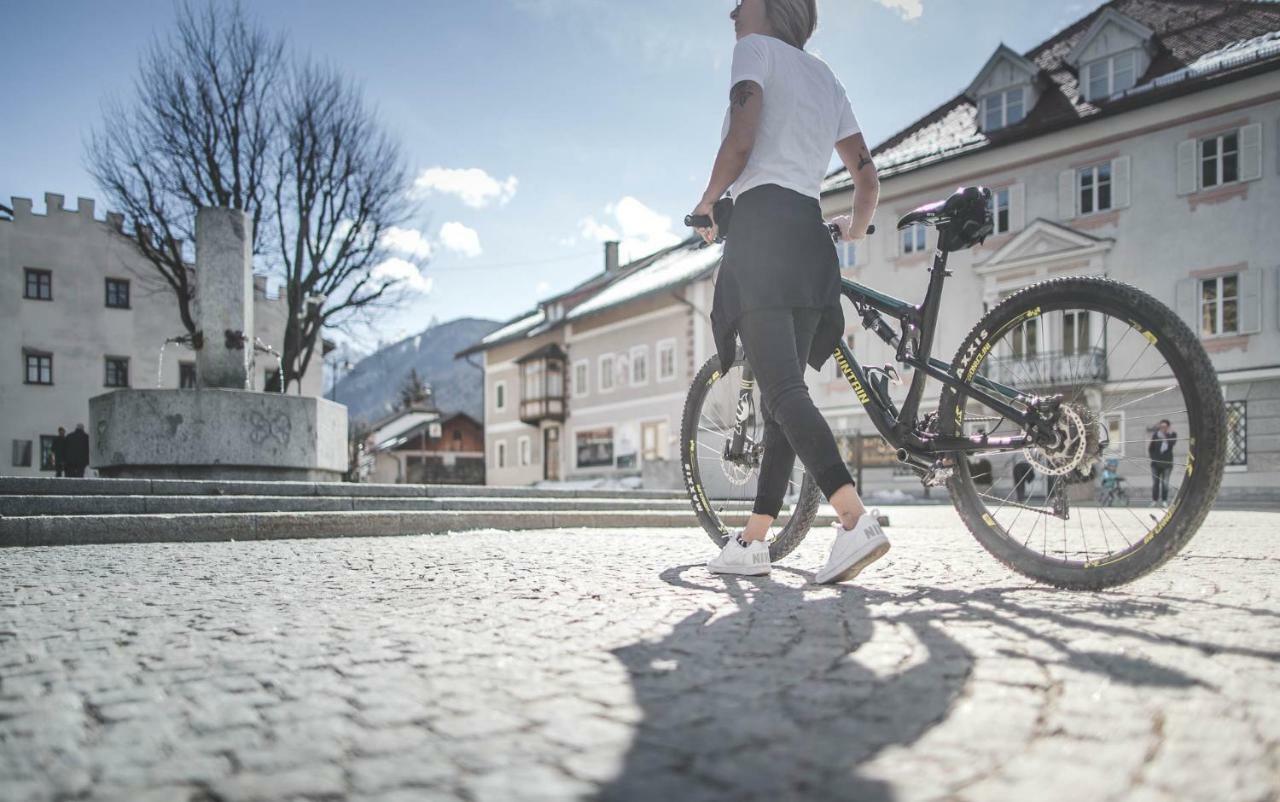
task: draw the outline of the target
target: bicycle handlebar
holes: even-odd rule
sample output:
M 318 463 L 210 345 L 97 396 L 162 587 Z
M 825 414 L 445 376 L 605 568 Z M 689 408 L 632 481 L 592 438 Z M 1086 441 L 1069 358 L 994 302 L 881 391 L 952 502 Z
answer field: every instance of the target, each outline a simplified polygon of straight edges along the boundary
M 708 215 L 687 215 L 684 219 L 685 225 L 691 228 L 710 228 L 712 225 L 712 218 Z M 833 240 L 839 241 L 841 232 L 838 225 L 831 223 L 827 226 L 832 235 Z M 876 225 L 870 225 L 867 230 L 868 237 L 876 232 Z

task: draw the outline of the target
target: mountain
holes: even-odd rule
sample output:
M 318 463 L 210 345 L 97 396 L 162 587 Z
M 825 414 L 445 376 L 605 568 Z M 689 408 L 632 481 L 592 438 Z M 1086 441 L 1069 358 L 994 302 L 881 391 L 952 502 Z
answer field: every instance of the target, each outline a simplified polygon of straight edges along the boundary
M 475 318 L 461 318 L 434 325 L 415 335 L 382 348 L 360 361 L 338 382 L 331 398 L 348 407 L 352 421 L 375 422 L 394 411 L 403 385 L 414 368 L 422 380 L 431 386 L 435 403 L 443 413 L 464 412 L 483 422 L 483 370 L 479 355 L 474 355 L 471 363 L 466 359 L 454 359 L 454 354 L 500 327 L 502 322 Z

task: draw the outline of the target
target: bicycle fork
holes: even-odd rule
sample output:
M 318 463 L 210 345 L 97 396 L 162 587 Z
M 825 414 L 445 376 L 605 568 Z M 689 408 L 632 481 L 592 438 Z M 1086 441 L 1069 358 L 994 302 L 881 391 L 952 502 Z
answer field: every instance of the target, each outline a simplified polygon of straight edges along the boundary
M 747 437 L 747 429 L 754 419 L 755 413 L 755 406 L 753 391 L 755 384 L 754 374 L 749 364 L 744 364 L 742 377 L 739 387 L 732 432 L 725 445 L 724 458 L 731 461 L 742 461 L 746 455 Z M 750 454 L 751 461 L 754 462 L 754 454 Z

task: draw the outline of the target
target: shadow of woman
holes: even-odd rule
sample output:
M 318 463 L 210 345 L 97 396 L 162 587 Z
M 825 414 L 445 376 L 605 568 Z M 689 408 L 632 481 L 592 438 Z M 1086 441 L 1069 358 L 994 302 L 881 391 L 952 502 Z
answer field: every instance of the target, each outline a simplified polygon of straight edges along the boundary
M 926 588 L 900 595 L 841 585 L 815 599 L 805 595 L 811 574 L 774 566 L 790 580 L 727 578 L 720 587 L 690 582 L 682 574 L 701 565 L 667 569 L 661 576 L 670 585 L 733 597 L 737 609 L 726 612 L 700 611 L 686 617 L 661 641 L 635 643 L 613 651 L 628 671 L 643 716 L 619 776 L 598 794 L 601 800 L 816 799 L 893 800 L 893 789 L 882 781 L 859 775 L 860 767 L 886 747 L 911 745 L 945 719 L 965 689 L 976 658 L 946 630 L 951 621 L 980 621 L 1047 646 L 1063 663 L 1131 685 L 1181 687 L 1198 684 L 1194 677 L 1139 657 L 1101 656 L 1073 650 L 1061 631 L 1079 627 L 1097 631 L 1097 622 L 1023 607 L 1004 597 L 1027 588 L 968 591 Z M 1103 631 L 1143 638 L 1143 632 L 1108 623 Z M 1115 599 L 1099 598 L 1097 604 L 1114 607 Z

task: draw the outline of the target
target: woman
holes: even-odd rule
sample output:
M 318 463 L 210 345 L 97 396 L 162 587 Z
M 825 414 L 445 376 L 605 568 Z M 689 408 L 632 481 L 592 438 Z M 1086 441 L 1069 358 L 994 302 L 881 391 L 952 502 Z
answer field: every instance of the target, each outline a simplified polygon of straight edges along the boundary
M 835 219 L 845 240 L 863 240 L 878 201 L 879 179 L 844 89 L 826 64 L 802 49 L 816 28 L 816 0 L 741 0 L 731 14 L 738 40 L 733 53 L 730 105 L 709 184 L 694 214 L 711 216 L 714 202 L 731 189 L 735 202 L 733 227 L 716 285 L 711 319 L 721 366 L 726 370 L 733 360 L 736 333 L 760 386 L 765 427 L 764 451 L 753 512 L 747 524 L 708 565 L 712 572 L 757 575 L 769 573 L 767 533 L 778 512 L 797 455 L 837 512 L 834 543 L 828 561 L 815 578 L 820 583 L 848 580 L 890 549 L 875 519 L 865 510 L 827 424 L 813 402 L 804 381 L 804 364 L 820 369 L 843 334 L 837 256 L 819 206 L 820 188 L 834 147 L 856 184 L 852 213 Z M 714 227 L 698 231 L 709 242 L 718 235 Z

